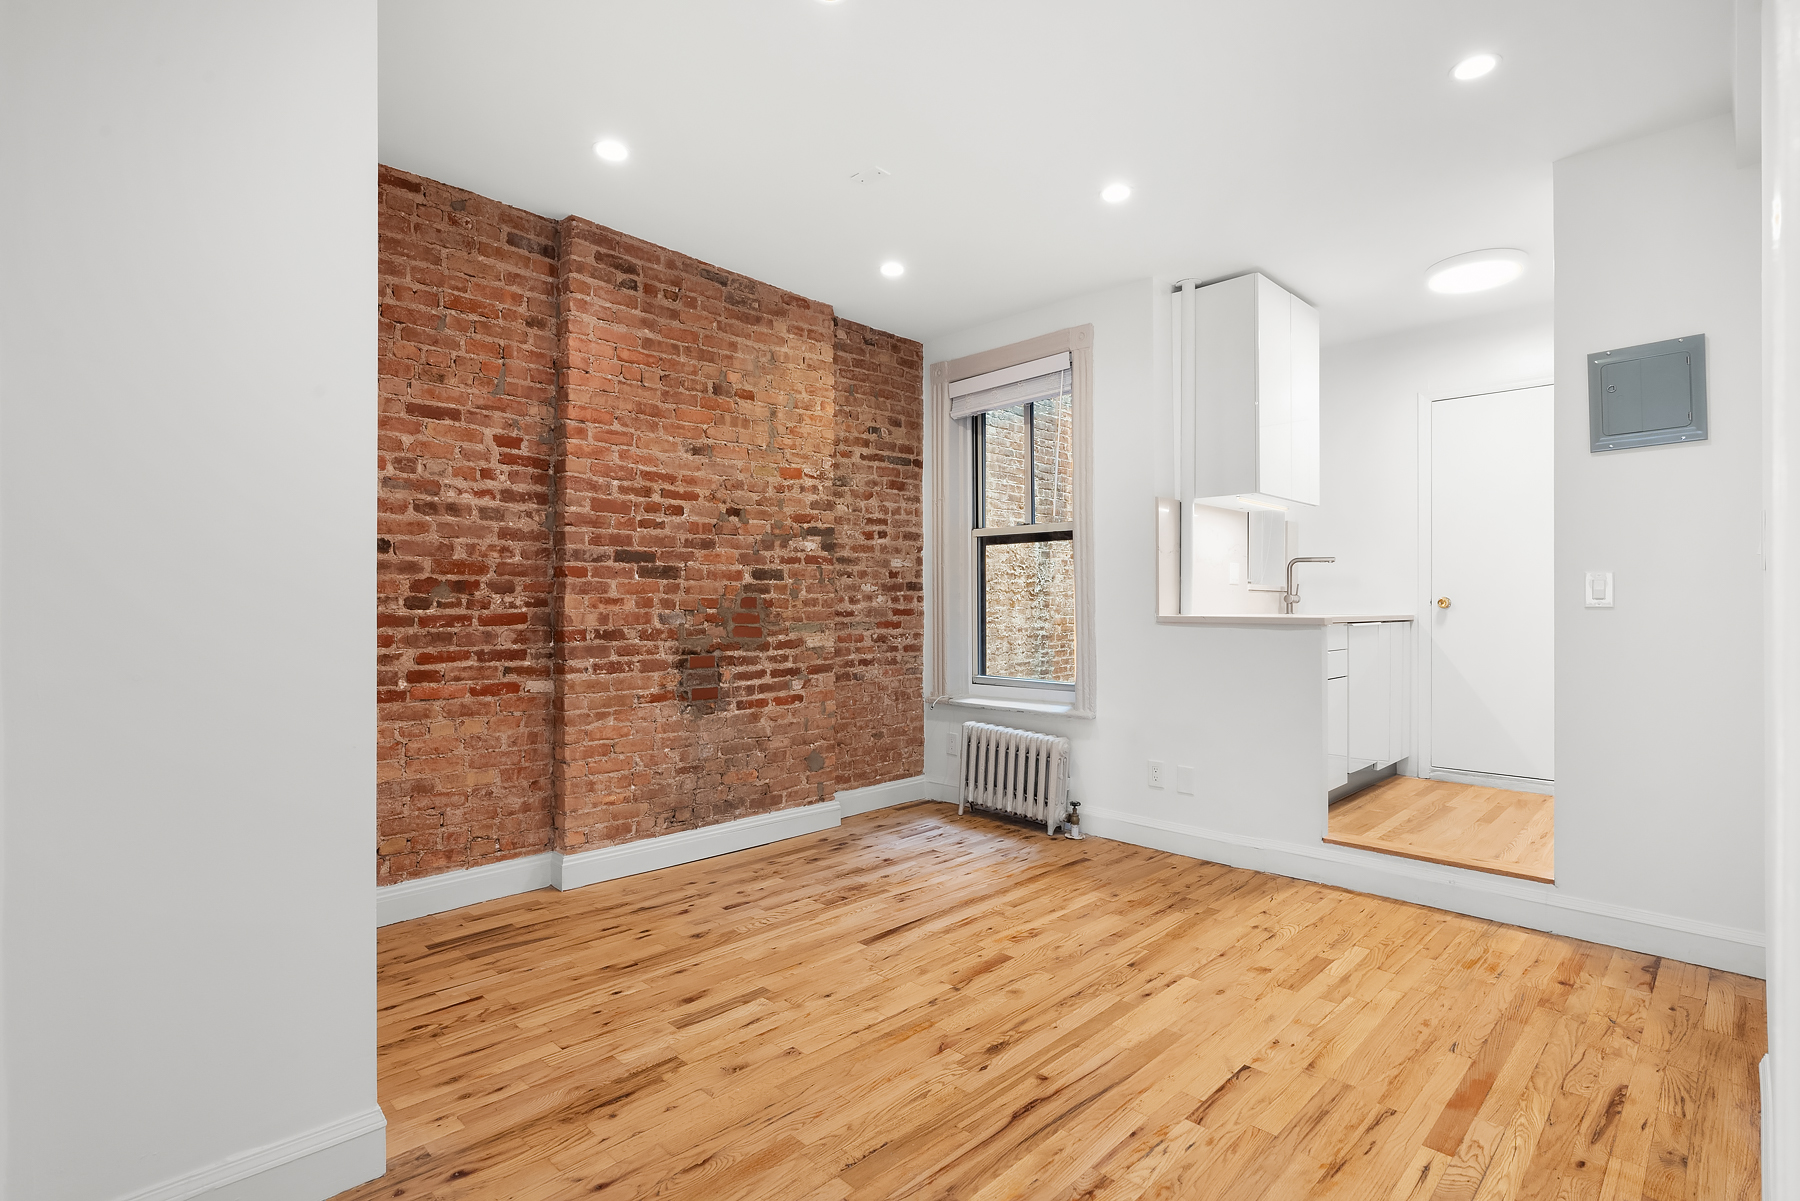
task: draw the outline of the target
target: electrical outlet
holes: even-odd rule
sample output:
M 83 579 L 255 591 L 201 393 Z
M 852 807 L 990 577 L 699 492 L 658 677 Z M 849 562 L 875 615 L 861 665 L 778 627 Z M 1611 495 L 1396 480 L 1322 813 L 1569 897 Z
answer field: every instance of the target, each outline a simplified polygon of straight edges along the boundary
M 1164 788 L 1167 770 L 1165 762 L 1149 760 L 1148 783 L 1150 787 L 1159 789 Z
M 1190 765 L 1177 765 L 1177 792 L 1186 795 L 1196 795 L 1196 769 Z

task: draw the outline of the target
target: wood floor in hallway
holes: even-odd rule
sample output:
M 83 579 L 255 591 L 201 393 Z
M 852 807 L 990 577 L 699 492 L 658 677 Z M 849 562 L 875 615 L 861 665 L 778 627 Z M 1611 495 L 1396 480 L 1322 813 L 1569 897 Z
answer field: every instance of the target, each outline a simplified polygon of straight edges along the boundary
M 1325 842 L 1544 883 L 1554 883 L 1554 796 L 1442 781 L 1395 776 L 1331 805 Z
M 1451 1201 L 1511 1198 L 1749 1201 L 1759 1195 L 1757 1062 L 1764 1050 L 1764 985 L 1751 978 L 1094 838 L 1072 843 L 923 802 L 853 818 L 829 832 L 565 893 L 541 891 L 388 927 L 379 932 L 379 1090 L 388 1119 L 389 1174 L 342 1197 L 831 1201 L 948 1198 Z

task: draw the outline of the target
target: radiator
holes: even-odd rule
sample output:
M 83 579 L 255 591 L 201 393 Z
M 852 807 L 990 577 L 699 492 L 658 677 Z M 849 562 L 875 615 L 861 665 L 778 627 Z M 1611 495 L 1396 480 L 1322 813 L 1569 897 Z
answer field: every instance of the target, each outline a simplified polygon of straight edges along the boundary
M 970 806 L 1040 821 L 1051 835 L 1067 815 L 1069 739 L 972 721 L 963 723 L 959 814 Z

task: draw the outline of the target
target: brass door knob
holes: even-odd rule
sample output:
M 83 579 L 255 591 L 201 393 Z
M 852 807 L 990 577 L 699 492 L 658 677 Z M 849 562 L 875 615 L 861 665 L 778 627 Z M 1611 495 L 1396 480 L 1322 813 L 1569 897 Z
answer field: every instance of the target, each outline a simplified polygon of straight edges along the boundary
M 1447 609 L 1452 606 L 1449 597 L 1438 597 L 1436 604 L 1441 609 Z

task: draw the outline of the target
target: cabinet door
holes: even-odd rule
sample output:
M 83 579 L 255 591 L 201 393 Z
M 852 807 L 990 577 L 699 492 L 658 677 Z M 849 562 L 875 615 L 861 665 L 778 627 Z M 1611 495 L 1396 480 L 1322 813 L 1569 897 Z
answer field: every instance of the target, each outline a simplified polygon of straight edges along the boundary
M 1346 758 L 1348 677 L 1339 677 L 1326 680 L 1326 761 L 1325 784 L 1327 791 L 1342 785 L 1347 781 Z
M 1303 504 L 1319 504 L 1320 478 L 1320 382 L 1319 327 L 1316 310 L 1297 297 L 1290 296 L 1291 381 L 1289 406 L 1293 442 L 1292 459 L 1293 481 L 1288 497 Z
M 1389 749 L 1392 708 L 1391 700 L 1392 672 L 1388 623 L 1366 622 L 1350 624 L 1348 638 L 1348 770 L 1353 772 L 1370 766 L 1392 762 Z
M 1248 275 L 1194 290 L 1191 325 L 1182 331 L 1185 338 L 1191 329 L 1192 356 L 1183 359 L 1183 408 L 1191 414 L 1193 481 L 1193 498 L 1221 497 L 1259 491 L 1257 379 L 1258 357 L 1257 275 Z
M 1412 642 L 1414 635 L 1411 623 L 1383 623 L 1389 638 L 1390 680 L 1390 718 L 1387 757 L 1377 765 L 1385 766 L 1411 755 L 1412 701 Z
M 1292 406 L 1293 380 L 1293 357 L 1291 319 L 1291 295 L 1260 274 L 1256 278 L 1256 409 L 1258 428 L 1258 492 L 1298 500 L 1294 467 L 1294 432 Z

